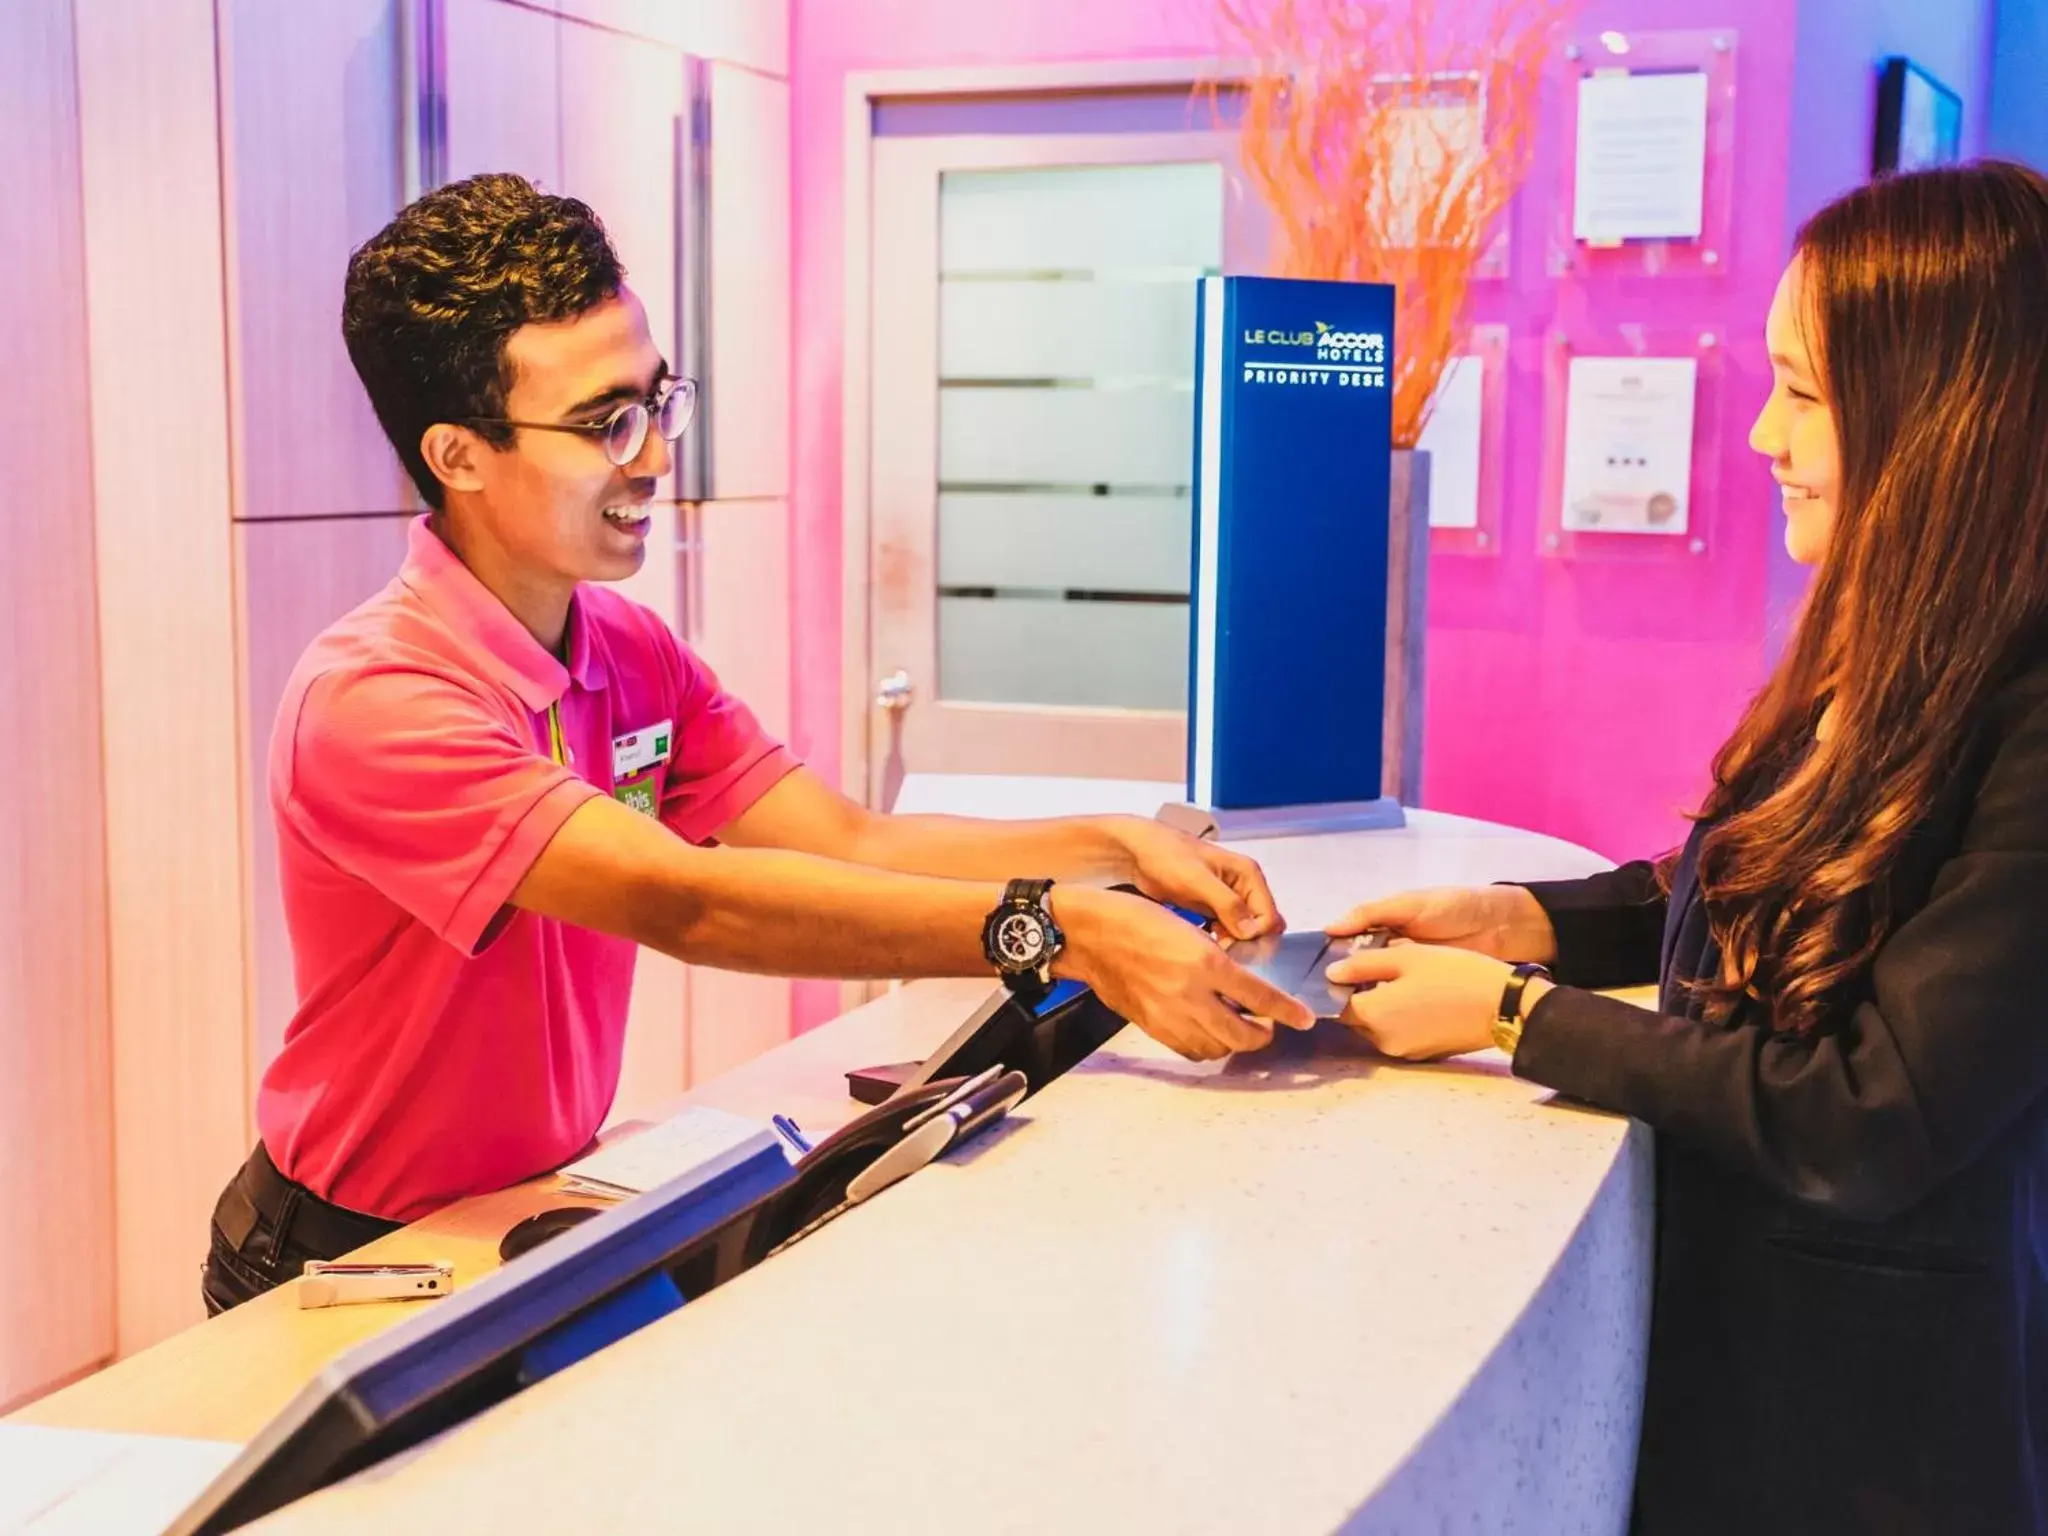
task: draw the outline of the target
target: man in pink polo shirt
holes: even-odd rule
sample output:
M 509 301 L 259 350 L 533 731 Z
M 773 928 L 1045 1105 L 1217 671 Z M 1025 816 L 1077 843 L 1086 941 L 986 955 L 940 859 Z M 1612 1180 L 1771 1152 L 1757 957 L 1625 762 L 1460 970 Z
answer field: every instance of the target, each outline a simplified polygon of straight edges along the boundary
M 453 184 L 418 200 L 352 257 L 342 321 L 350 355 L 382 425 L 432 512 L 413 525 L 405 565 L 387 588 L 314 641 L 291 677 L 272 732 L 268 781 L 300 1004 L 258 1093 L 259 1145 L 217 1204 L 203 1286 L 210 1311 L 229 1306 L 451 1200 L 519 1182 L 571 1159 L 594 1137 L 615 1095 L 637 945 L 697 963 L 779 974 L 890 978 L 995 972 L 1028 997 L 1060 975 L 1083 978 L 1121 1015 L 1191 1057 L 1262 1045 L 1271 1031 L 1248 1014 L 1305 1028 L 1308 1010 L 1227 959 L 1219 945 L 1144 899 L 1048 877 L 1114 878 L 1211 913 L 1241 938 L 1279 924 L 1263 874 L 1246 858 L 1134 817 L 1015 823 L 871 814 L 804 769 L 650 612 L 595 584 L 630 577 L 644 561 L 648 503 L 694 408 L 695 383 L 671 375 L 600 223 L 587 207 L 499 174 Z

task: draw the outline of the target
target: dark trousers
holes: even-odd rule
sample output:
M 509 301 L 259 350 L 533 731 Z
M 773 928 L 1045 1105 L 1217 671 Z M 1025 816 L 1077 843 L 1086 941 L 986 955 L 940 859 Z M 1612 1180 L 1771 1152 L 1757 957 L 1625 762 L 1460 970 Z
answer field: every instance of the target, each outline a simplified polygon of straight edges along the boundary
M 202 1270 L 202 1289 L 208 1316 L 216 1315 L 301 1274 L 306 1261 L 335 1259 L 403 1225 L 333 1206 L 281 1174 L 260 1142 L 217 1200 L 211 1223 L 209 1254 Z

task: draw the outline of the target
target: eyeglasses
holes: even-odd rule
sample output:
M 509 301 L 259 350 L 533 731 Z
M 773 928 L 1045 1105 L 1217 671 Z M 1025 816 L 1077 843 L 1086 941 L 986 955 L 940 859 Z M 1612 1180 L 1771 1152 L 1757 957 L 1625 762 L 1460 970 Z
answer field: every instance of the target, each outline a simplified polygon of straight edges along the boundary
M 621 468 L 637 460 L 645 445 L 650 427 L 666 442 L 677 442 L 694 418 L 699 387 L 694 379 L 678 376 L 665 379 L 646 400 L 623 403 L 599 423 L 536 422 L 506 418 L 466 417 L 469 424 L 497 424 L 532 430 L 552 431 L 599 437 L 609 462 Z

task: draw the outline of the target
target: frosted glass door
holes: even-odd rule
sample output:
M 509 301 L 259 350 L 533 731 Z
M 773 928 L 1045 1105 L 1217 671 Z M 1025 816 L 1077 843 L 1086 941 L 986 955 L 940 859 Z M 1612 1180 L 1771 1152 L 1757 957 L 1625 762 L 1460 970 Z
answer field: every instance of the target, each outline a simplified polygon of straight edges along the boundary
M 970 702 L 1173 710 L 1184 706 L 1187 659 L 1189 502 L 1195 284 L 1222 264 L 1223 173 L 1215 163 L 1168 164 L 945 173 L 940 182 L 938 541 L 939 697 Z
M 876 148 L 871 570 L 875 674 L 904 673 L 910 707 L 871 730 L 878 777 L 893 750 L 908 771 L 967 771 L 1177 779 L 1182 773 L 1187 665 L 1195 304 L 1199 278 L 1224 270 L 1237 233 L 1227 145 L 1215 135 L 881 141 Z

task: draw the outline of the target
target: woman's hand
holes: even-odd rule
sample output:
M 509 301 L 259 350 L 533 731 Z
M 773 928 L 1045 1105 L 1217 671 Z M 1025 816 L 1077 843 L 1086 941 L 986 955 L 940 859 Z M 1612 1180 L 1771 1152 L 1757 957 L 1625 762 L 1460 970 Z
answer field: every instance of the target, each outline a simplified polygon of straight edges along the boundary
M 1556 957 L 1556 935 L 1546 913 L 1530 892 L 1517 885 L 1450 887 L 1412 891 L 1361 904 L 1327 927 L 1332 936 L 1348 937 L 1379 928 L 1419 944 L 1431 944 L 1467 950 L 1512 963 L 1551 963 Z
M 1492 1027 L 1513 968 L 1505 961 L 1465 949 L 1412 942 L 1378 950 L 1361 951 L 1335 962 L 1326 972 L 1332 983 L 1371 988 L 1353 993 L 1342 1019 L 1384 1054 L 1400 1059 L 1425 1060 L 1477 1051 L 1492 1044 Z M 1523 1004 L 1524 1018 L 1550 984 L 1538 976 L 1527 983 Z

